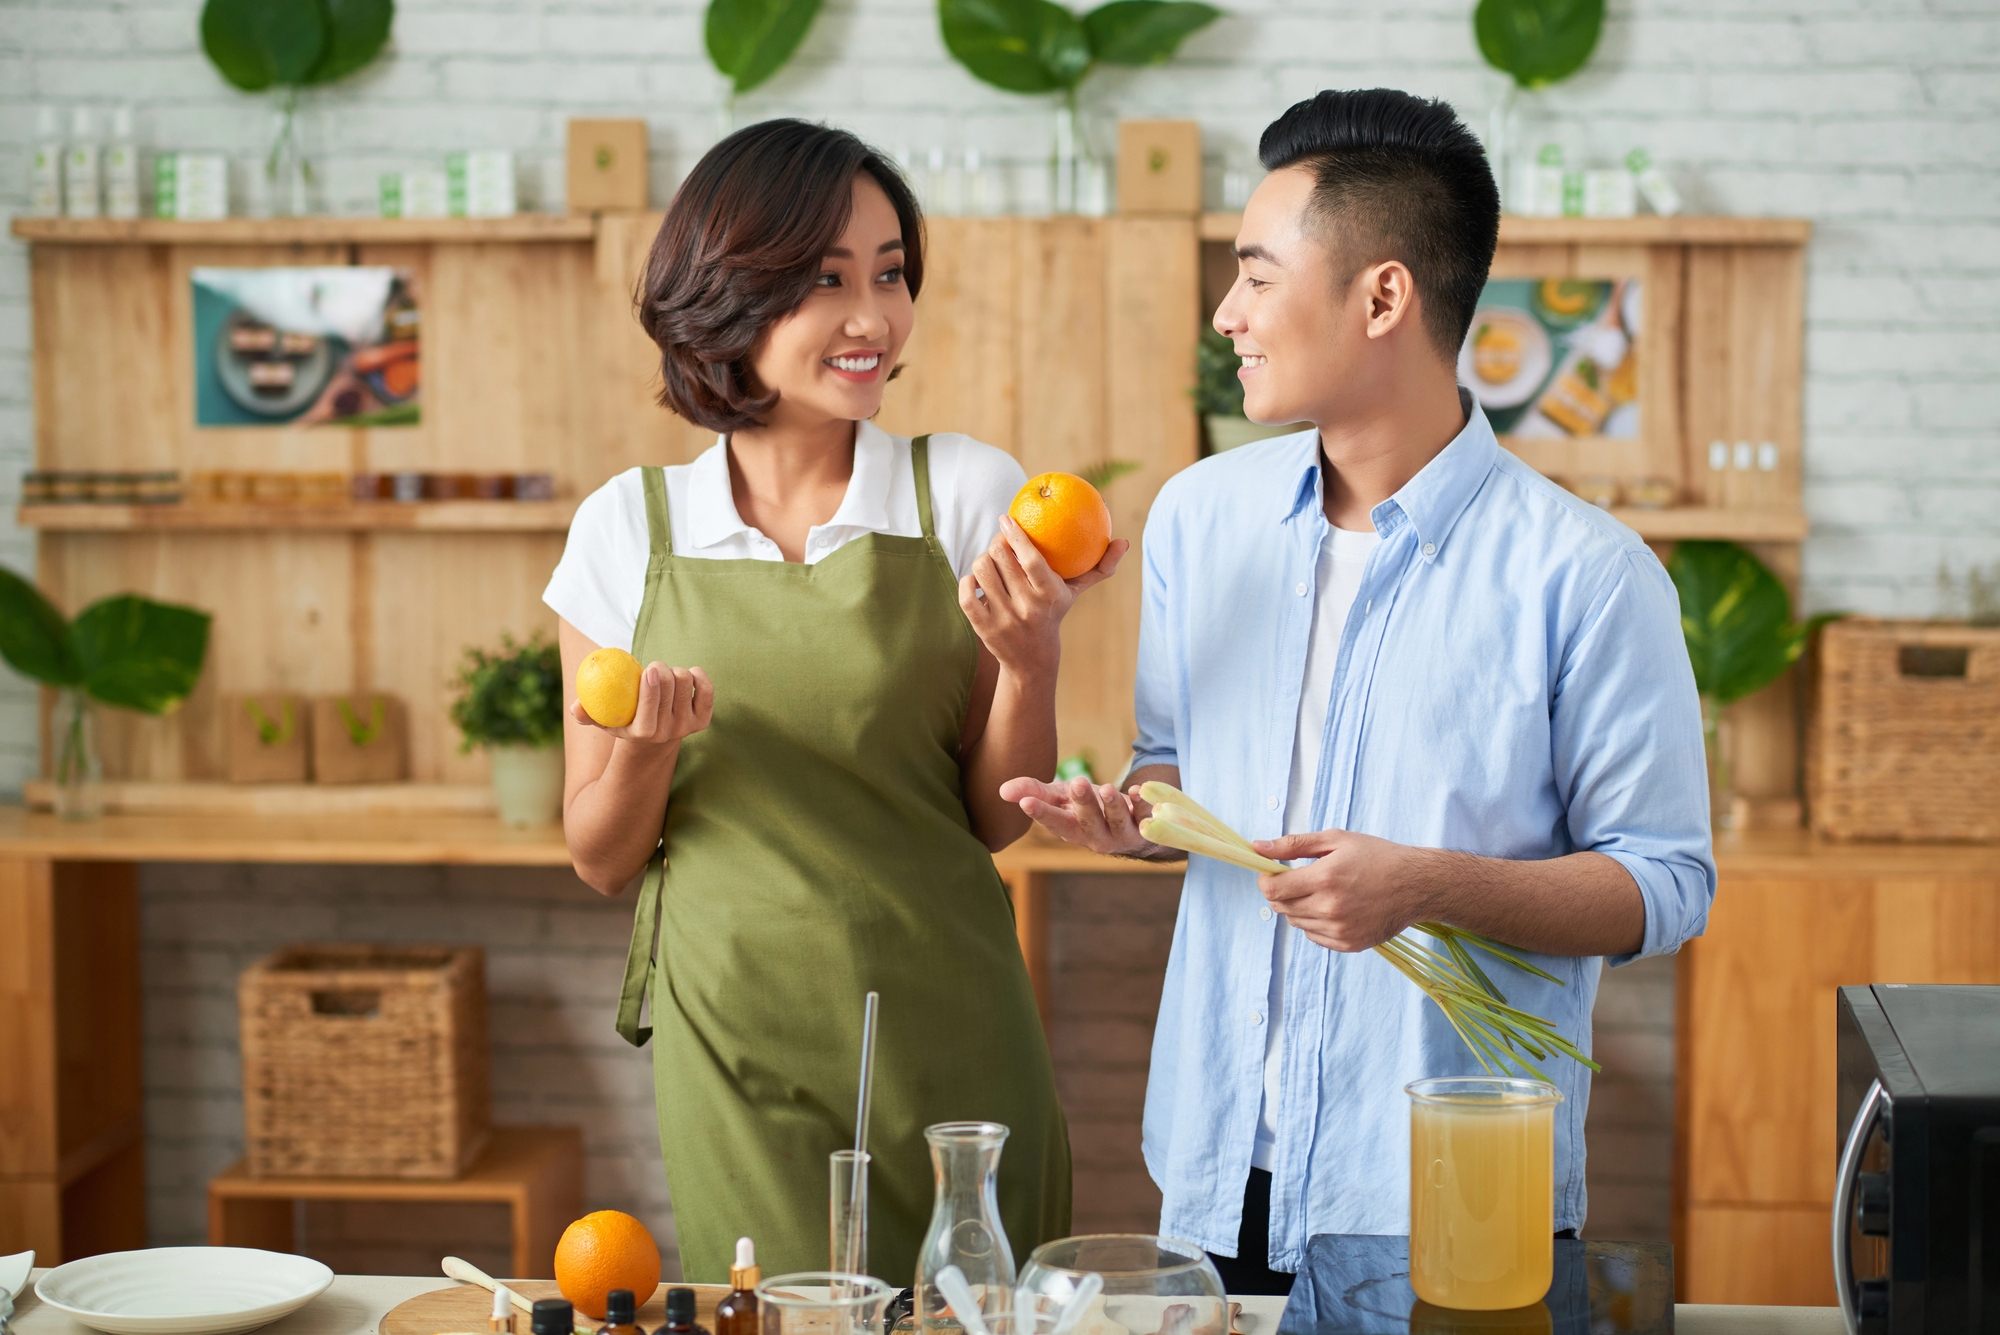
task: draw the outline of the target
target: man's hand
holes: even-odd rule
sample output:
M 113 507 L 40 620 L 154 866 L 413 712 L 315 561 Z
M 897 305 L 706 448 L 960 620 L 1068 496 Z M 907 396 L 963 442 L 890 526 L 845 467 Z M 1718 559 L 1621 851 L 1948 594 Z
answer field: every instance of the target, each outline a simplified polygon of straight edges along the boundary
M 1261 874 L 1258 886 L 1272 905 L 1311 940 L 1330 949 L 1346 952 L 1364 951 L 1389 940 L 1413 923 L 1430 917 L 1422 901 L 1418 861 L 1425 851 L 1344 830 L 1329 830 L 1252 843 L 1257 852 L 1282 862 L 1310 857 L 1318 860 L 1289 872 Z
M 1137 830 L 1140 822 L 1151 814 L 1151 807 L 1140 798 L 1137 785 L 1122 794 L 1114 785 L 1094 785 L 1084 778 L 1047 784 L 1026 777 L 1009 780 L 999 788 L 1003 799 L 1017 803 L 1029 817 L 1068 843 L 1102 854 L 1146 858 L 1161 856 L 1169 851 L 1144 839 Z

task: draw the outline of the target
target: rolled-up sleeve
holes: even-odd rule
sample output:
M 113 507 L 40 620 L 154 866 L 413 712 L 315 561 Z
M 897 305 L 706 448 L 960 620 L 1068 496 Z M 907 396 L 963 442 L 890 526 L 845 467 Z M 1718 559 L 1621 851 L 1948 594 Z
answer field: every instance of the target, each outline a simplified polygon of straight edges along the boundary
M 1180 655 L 1173 651 L 1183 610 L 1174 601 L 1168 574 L 1174 561 L 1171 483 L 1156 500 L 1142 536 L 1142 605 L 1135 679 L 1135 713 L 1137 733 L 1128 773 L 1145 765 L 1180 765 L 1178 722 L 1182 714 Z
M 1679 599 L 1667 574 L 1650 551 L 1642 548 L 1623 553 L 1569 639 L 1550 706 L 1554 779 L 1566 799 L 1568 832 L 1575 849 L 1608 855 L 1629 871 L 1644 900 L 1645 930 L 1640 952 L 1607 958 L 1611 966 L 1672 951 L 1704 931 L 1717 882 L 1712 846 L 1700 706 L 1679 622 Z

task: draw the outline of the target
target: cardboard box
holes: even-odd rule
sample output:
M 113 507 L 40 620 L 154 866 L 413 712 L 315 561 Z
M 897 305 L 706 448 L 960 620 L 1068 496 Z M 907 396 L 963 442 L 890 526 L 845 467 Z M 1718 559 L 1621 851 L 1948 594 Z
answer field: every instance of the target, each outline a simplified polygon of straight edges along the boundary
M 566 211 L 571 214 L 606 212 L 643 212 L 648 206 L 648 138 L 646 121 L 638 119 L 573 119 L 568 122 L 566 169 Z
M 1117 186 L 1117 202 L 1119 214 L 1193 216 L 1202 211 L 1202 172 L 1199 124 L 1194 121 L 1162 120 L 1129 120 L 1120 122 Z
M 393 783 L 406 777 L 407 715 L 402 701 L 382 693 L 361 693 L 352 695 L 319 697 L 312 702 L 312 774 L 315 782 L 325 784 Z
M 227 730 L 228 777 L 232 783 L 302 783 L 307 781 L 311 712 L 304 697 L 280 693 L 264 693 L 225 697 L 224 705 Z

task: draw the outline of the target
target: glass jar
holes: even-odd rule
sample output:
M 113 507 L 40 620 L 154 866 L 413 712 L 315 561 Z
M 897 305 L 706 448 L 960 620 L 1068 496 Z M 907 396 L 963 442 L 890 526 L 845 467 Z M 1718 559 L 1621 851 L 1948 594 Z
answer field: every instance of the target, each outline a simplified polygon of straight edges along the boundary
M 982 1317 L 990 1321 L 1004 1314 L 1011 1306 L 1016 1270 L 1009 1243 L 1000 1219 L 997 1202 L 997 1168 L 1009 1127 L 988 1121 L 933 1124 L 925 1133 L 934 1165 L 936 1188 L 934 1211 L 919 1254 L 914 1296 L 916 1325 L 926 1335 L 957 1335 L 962 1327 L 934 1282 L 938 1271 L 957 1265 L 980 1306 Z
M 1420 1080 L 1405 1087 L 1411 1099 L 1410 1280 L 1417 1297 L 1438 1307 L 1479 1310 L 1518 1309 L 1542 1301 L 1553 1278 L 1553 1117 L 1562 1096 L 1555 1087 L 1542 1081 L 1502 1077 L 1456 1077 Z
M 895 1290 L 881 1280 L 863 1275 L 831 1272 L 798 1272 L 765 1278 L 756 1286 L 757 1312 L 761 1316 L 761 1335 L 883 1335 L 883 1316 Z
M 1110 1322 L 1136 1335 L 1150 1335 L 1154 1332 L 1220 1332 L 1228 1330 L 1225 1289 L 1214 1264 L 1198 1245 L 1181 1240 L 1144 1234 L 1100 1234 L 1059 1239 L 1039 1246 L 1023 1266 L 1016 1292 L 1016 1317 L 1022 1335 L 1037 1335 L 1028 1328 L 1036 1322 L 1043 1333 L 1054 1326 L 1089 1274 L 1100 1276 L 1103 1287 L 1067 1329 L 1084 1333 Z
M 100 817 L 104 810 L 101 761 L 96 748 L 93 705 L 82 688 L 65 688 L 60 692 L 54 718 L 55 773 L 54 810 L 62 820 L 88 820 Z

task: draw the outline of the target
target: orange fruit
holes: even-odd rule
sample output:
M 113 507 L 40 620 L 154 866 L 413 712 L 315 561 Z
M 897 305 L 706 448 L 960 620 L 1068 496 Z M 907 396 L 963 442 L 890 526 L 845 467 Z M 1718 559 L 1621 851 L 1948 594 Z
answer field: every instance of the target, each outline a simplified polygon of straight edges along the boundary
M 651 1299 L 660 1281 L 661 1263 L 659 1248 L 647 1229 L 634 1217 L 613 1209 L 591 1213 L 569 1225 L 559 1242 L 554 1256 L 554 1269 L 560 1292 L 579 1312 L 601 1321 L 605 1316 L 609 1291 L 629 1288 L 641 1307 Z
M 629 725 L 635 716 L 640 687 L 641 667 L 632 655 L 614 646 L 596 649 L 579 664 L 576 683 L 577 698 L 593 721 L 604 727 L 617 728 Z
M 1102 496 L 1090 482 L 1070 473 L 1054 472 L 1034 476 L 1017 492 L 1008 510 L 1052 569 L 1064 580 L 1075 579 L 1099 564 L 1112 537 L 1111 515 Z

